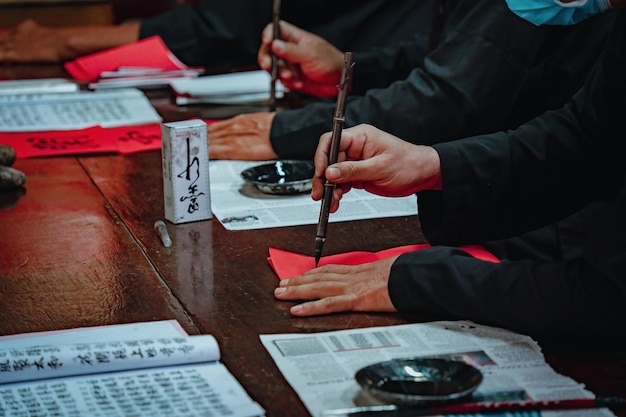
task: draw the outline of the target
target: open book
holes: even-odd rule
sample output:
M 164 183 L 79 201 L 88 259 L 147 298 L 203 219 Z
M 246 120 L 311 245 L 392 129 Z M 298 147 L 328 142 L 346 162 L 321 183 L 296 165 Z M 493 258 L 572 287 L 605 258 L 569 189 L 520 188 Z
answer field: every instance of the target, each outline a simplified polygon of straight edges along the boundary
M 144 334 L 133 334 L 136 338 L 129 338 L 122 326 L 117 339 L 108 334 L 104 337 L 94 336 L 76 343 L 76 334 L 64 334 L 63 338 L 38 338 L 30 345 L 28 338 L 0 339 L 0 416 L 42 415 L 69 416 L 199 416 L 217 416 L 248 417 L 265 415 L 262 407 L 251 399 L 235 378 L 220 361 L 220 351 L 217 342 L 212 335 L 189 336 L 157 332 L 158 336 L 148 337 Z

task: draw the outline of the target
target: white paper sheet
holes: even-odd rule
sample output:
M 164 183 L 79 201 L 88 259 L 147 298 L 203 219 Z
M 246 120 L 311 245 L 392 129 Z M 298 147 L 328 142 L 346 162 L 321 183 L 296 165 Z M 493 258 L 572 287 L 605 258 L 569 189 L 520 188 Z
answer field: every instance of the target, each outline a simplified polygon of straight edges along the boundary
M 219 362 L 121 372 L 44 380 L 37 383 L 23 383 L 0 385 L 0 410 L 5 417 L 40 416 L 79 417 L 89 416 L 98 417 L 195 417 L 216 416 L 245 417 L 264 416 L 264 410 L 260 405 L 252 400 L 225 366 Z
M 12 342 L 0 343 L 0 384 L 21 382 L 88 374 L 94 374 L 177 365 L 218 361 L 220 357 L 220 350 L 216 340 L 212 335 L 205 335 L 166 337 L 165 336 L 126 340 L 112 339 L 95 342 L 69 343 L 65 341 L 59 343 L 34 345 L 18 349 Z M 14 364 L 5 368 L 2 364 Z
M 189 336 L 175 319 L 158 321 L 112 325 L 106 326 L 86 327 L 49 331 L 17 334 L 13 335 L 0 336 L 0 346 L 5 342 L 11 341 L 11 346 L 18 348 L 45 344 L 94 342 L 103 341 L 108 341 L 113 339 L 120 340 L 135 340 L 153 337 L 156 333 L 162 337 L 166 337 Z
M 110 127 L 127 126 L 157 123 L 161 122 L 161 118 L 142 91 L 135 89 L 121 89 L 111 91 L 107 90 L 98 92 L 82 91 L 63 93 L 0 95 L 0 132 L 22 132 L 66 130 L 76 130 L 95 126 Z
M 211 103 L 216 104 L 240 104 L 263 101 L 269 99 L 271 76 L 266 71 L 255 70 L 197 77 L 192 79 L 182 79 L 174 80 L 169 84 L 177 97 L 175 101 L 179 104 Z M 285 87 L 277 80 L 276 92 L 278 99 L 284 95 Z
M 51 78 L 49 79 L 33 79 L 11 80 L 4 80 L 0 81 L 0 95 L 32 94 L 53 93 L 59 93 L 74 92 L 79 89 L 78 83 L 62 78 Z
M 160 356 L 168 356 L 171 348 L 183 350 L 178 354 L 183 360 L 177 360 L 164 366 L 159 358 L 154 367 L 122 371 L 95 369 L 90 373 L 76 376 L 52 377 L 44 376 L 40 379 L 24 382 L 13 382 L 10 377 L 0 383 L 0 416 L 21 417 L 25 415 L 52 415 L 63 417 L 101 416 L 114 417 L 134 416 L 139 417 L 197 417 L 227 415 L 231 417 L 252 417 L 265 415 L 263 408 L 250 397 L 236 379 L 219 360 L 219 347 L 216 340 L 210 335 L 195 336 L 189 337 L 176 320 L 169 320 L 23 334 L 0 337 L 0 373 L 13 374 L 13 366 L 28 366 L 26 360 L 15 360 L 15 356 L 26 355 L 36 351 L 30 348 L 49 347 L 56 350 L 41 351 L 44 366 L 60 363 L 61 355 L 69 345 L 69 354 L 74 356 L 80 351 L 82 361 L 90 353 L 96 355 L 123 341 L 153 340 L 158 342 Z M 133 352 L 147 355 L 151 345 L 135 346 Z M 199 354 L 192 359 L 190 353 L 196 351 L 190 344 L 197 344 Z M 195 362 L 201 357 L 205 359 L 203 363 L 181 364 Z M 53 358 L 55 351 L 60 355 L 57 359 Z M 102 362 L 101 367 L 106 369 L 106 362 Z M 106 356 L 98 355 L 99 360 Z

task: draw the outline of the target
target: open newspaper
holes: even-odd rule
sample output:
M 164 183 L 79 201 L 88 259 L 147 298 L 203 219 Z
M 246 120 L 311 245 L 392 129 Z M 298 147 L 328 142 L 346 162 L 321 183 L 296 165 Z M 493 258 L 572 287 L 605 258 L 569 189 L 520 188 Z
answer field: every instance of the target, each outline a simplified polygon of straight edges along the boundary
M 244 181 L 241 176 L 242 171 L 256 165 L 261 165 L 272 161 L 213 160 L 209 161 L 211 200 L 211 208 L 214 215 L 227 230 L 244 230 L 312 224 L 318 223 L 321 202 L 312 200 L 309 191 L 298 194 L 278 195 L 265 194 Z M 400 198 L 381 197 L 362 190 L 354 189 L 343 197 L 339 210 L 330 217 L 330 223 L 345 221 L 398 216 L 417 215 L 417 200 L 414 195 Z
M 226 367 L 220 361 L 220 348 L 212 335 L 193 336 L 153 333 L 160 336 L 130 339 L 122 334 L 117 339 L 109 334 L 106 338 L 95 337 L 75 343 L 71 334 L 55 339 L 38 338 L 34 344 L 29 344 L 27 339 L 0 340 L 0 416 L 137 416 L 227 416 L 236 417 L 263 416 L 264 412 L 260 405 L 253 401 Z
M 539 345 L 529 337 L 498 328 L 479 325 L 466 321 L 443 321 L 437 322 L 357 329 L 308 334 L 290 334 L 260 335 L 261 340 L 281 371 L 312 415 L 317 417 L 327 410 L 382 404 L 361 389 L 354 377 L 357 370 L 371 364 L 395 358 L 432 357 L 460 360 L 477 367 L 483 374 L 483 381 L 470 401 L 506 401 L 570 399 L 575 398 L 594 398 L 594 394 L 585 389 L 584 385 L 553 370 L 545 361 Z M 510 416 L 580 417 L 613 416 L 612 412 L 604 407 L 586 410 L 534 411 L 517 414 L 509 412 L 500 414 Z

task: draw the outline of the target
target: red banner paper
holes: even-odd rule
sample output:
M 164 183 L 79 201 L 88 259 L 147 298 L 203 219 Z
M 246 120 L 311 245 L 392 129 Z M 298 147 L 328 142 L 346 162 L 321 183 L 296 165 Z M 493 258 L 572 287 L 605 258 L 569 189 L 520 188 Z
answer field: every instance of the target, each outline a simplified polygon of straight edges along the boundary
M 303 255 L 274 248 L 269 249 L 270 255 L 268 261 L 276 274 L 281 280 L 298 276 L 309 270 L 315 268 L 315 257 Z M 373 262 L 385 258 L 431 247 L 429 244 L 420 244 L 416 245 L 410 245 L 392 248 L 377 252 L 372 252 L 358 251 L 332 255 L 321 258 L 318 267 L 329 264 L 352 265 L 358 265 Z M 491 262 L 501 262 L 494 255 L 481 246 L 475 245 L 464 246 L 459 248 L 467 252 L 475 258 Z

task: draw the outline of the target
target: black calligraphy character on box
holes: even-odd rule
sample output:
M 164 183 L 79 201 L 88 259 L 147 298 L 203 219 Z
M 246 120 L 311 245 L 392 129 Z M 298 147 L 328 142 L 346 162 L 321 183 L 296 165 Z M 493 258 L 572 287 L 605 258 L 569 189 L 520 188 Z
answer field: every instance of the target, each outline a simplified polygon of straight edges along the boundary
M 203 192 L 199 192 L 197 183 L 200 177 L 200 162 L 197 156 L 191 157 L 190 142 L 190 138 L 186 137 L 186 148 L 187 164 L 185 170 L 178 175 L 178 178 L 184 178 L 188 183 L 188 194 L 180 198 L 180 202 L 189 201 L 187 212 L 191 214 L 200 209 L 198 200 L 200 196 L 205 195 Z

